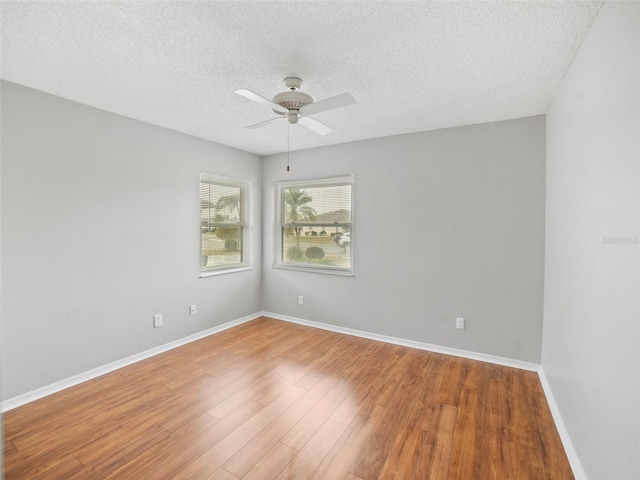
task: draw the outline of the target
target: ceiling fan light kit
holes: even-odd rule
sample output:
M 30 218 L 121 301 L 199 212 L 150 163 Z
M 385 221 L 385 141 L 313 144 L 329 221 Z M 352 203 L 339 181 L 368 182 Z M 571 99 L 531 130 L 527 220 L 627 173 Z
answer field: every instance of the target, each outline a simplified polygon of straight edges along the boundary
M 311 96 L 299 90 L 303 80 L 296 77 L 286 77 L 284 81 L 287 91 L 276 94 L 272 101 L 248 90 L 236 90 L 235 93 L 271 109 L 279 116 L 247 127 L 245 128 L 258 128 L 285 117 L 291 125 L 298 124 L 321 135 L 325 135 L 331 132 L 332 128 L 308 116 L 310 115 L 355 104 L 355 99 L 350 94 L 346 93 L 315 102 Z

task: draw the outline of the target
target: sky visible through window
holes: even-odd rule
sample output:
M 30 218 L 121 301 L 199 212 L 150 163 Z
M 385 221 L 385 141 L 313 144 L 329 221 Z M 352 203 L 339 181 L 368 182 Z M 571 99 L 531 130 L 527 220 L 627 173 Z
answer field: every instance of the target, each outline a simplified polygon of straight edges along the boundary
M 344 210 L 351 211 L 351 185 L 333 185 L 331 186 L 307 187 L 289 187 L 288 190 L 293 190 L 297 189 L 302 190 L 307 193 L 312 200 L 306 204 L 314 210 L 316 214 L 316 222 L 323 222 L 322 214 Z M 306 218 L 305 222 L 313 222 Z
M 249 253 L 246 240 L 247 230 L 246 220 L 244 216 L 246 209 L 246 187 L 240 179 L 235 184 L 233 179 L 227 179 L 203 173 L 200 179 L 200 217 L 201 239 L 201 273 L 248 266 L 249 262 Z
M 281 265 L 293 265 L 325 271 L 329 269 L 349 272 L 351 268 L 351 240 L 350 236 L 352 216 L 352 183 L 343 183 L 338 181 L 334 184 L 326 182 L 315 184 L 290 184 L 283 187 L 281 200 L 283 209 L 281 214 L 280 245 Z

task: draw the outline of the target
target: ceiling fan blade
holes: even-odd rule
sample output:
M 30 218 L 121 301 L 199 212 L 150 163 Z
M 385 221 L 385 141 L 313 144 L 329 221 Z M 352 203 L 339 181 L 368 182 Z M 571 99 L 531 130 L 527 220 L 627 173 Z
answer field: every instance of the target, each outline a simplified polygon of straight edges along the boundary
M 298 119 L 298 124 L 299 124 L 311 130 L 320 135 L 325 135 L 332 132 L 334 130 L 325 124 L 314 119 L 309 117 L 302 117 Z
M 355 104 L 356 102 L 352 95 L 348 93 L 343 94 L 328 98 L 305 106 L 300 109 L 300 113 L 304 115 L 310 115 L 322 112 L 347 106 Z
M 283 115 L 288 112 L 285 108 L 249 90 L 242 89 L 240 90 L 236 90 L 235 93 L 248 99 L 258 103 L 270 109 L 274 110 L 279 114 Z
M 283 119 L 285 117 L 276 117 L 254 124 L 244 127 L 249 129 L 258 128 L 266 125 L 274 121 Z

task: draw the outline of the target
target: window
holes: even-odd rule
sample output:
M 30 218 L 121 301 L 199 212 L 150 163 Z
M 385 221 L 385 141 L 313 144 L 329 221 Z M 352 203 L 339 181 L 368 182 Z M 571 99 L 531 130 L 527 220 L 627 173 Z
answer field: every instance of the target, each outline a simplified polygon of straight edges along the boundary
M 201 277 L 221 273 L 244 270 L 251 268 L 249 241 L 248 207 L 250 182 L 202 173 L 200 177 L 200 225 L 201 247 Z
M 351 275 L 353 271 L 353 176 L 321 180 L 278 183 L 278 219 L 276 245 L 277 249 L 275 267 L 347 275 Z

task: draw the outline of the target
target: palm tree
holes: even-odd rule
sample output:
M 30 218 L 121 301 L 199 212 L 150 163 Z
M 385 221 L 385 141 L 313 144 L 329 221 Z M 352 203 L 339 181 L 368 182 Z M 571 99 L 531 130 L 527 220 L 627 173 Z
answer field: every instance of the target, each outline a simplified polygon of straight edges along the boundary
M 235 194 L 227 196 L 220 197 L 216 203 L 213 207 L 217 213 L 227 211 L 228 215 L 229 216 L 235 212 L 239 221 L 240 217 L 240 194 Z
M 216 213 L 216 221 L 222 221 L 229 220 L 231 216 L 235 214 L 235 219 L 240 222 L 241 213 L 240 212 L 240 194 L 236 194 L 220 197 L 213 207 Z M 238 250 L 240 245 L 241 227 L 229 225 L 230 226 L 220 226 L 216 228 L 216 236 L 224 241 L 225 250 Z
M 315 220 L 316 212 L 313 208 L 308 205 L 312 200 L 312 198 L 306 191 L 298 189 L 287 189 L 285 192 L 285 223 L 289 223 L 294 224 L 303 222 L 306 220 Z M 296 235 L 296 248 L 300 248 L 300 239 L 301 227 L 293 227 Z

